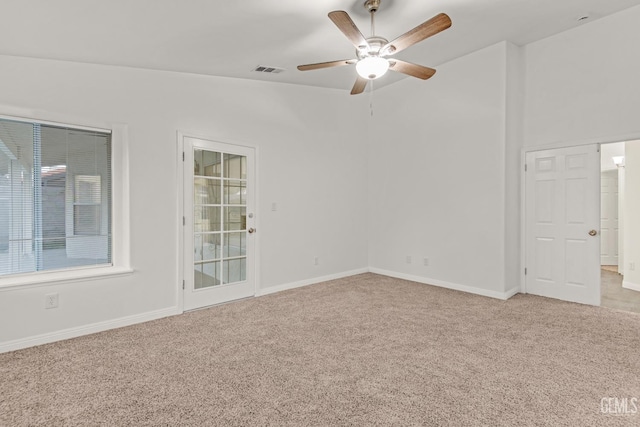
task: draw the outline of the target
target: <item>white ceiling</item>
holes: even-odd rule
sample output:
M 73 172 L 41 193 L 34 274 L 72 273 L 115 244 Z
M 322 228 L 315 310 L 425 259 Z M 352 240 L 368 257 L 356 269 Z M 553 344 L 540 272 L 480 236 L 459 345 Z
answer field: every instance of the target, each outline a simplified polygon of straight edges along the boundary
M 297 71 L 296 66 L 302 64 L 354 58 L 354 48 L 326 16 L 331 10 L 347 10 L 365 36 L 369 36 L 369 18 L 361 0 L 177 0 L 2 0 L 2 23 L 0 27 L 0 54 L 114 65 L 283 82 L 349 90 L 356 76 L 354 66 L 304 72 Z M 640 4 L 639 0 L 383 0 L 376 18 L 376 32 L 390 40 L 418 25 L 440 12 L 448 13 L 453 22 L 453 27 L 400 53 L 398 58 L 432 67 L 503 40 L 522 45 L 595 20 L 618 11 Z M 250 72 L 257 64 L 283 68 L 287 71 L 278 75 Z M 404 76 L 390 73 L 376 82 L 377 87 L 395 82 Z M 590 19 L 578 22 L 582 15 L 589 15 Z

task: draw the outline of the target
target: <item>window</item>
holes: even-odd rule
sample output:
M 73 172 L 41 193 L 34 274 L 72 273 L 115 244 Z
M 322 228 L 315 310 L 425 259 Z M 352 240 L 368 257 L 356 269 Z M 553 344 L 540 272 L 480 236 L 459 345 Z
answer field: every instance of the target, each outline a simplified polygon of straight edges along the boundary
M 0 118 L 0 276 L 41 271 L 66 269 L 78 267 L 112 265 L 112 251 L 111 136 L 109 132 L 75 128 L 45 123 L 20 121 Z

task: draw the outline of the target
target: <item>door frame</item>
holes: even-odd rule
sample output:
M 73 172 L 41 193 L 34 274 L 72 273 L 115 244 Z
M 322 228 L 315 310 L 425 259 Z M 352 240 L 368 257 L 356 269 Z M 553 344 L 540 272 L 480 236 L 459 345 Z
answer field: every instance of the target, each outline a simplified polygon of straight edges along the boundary
M 184 245 L 185 227 L 183 221 L 184 213 L 184 179 L 185 163 L 183 159 L 185 137 L 204 140 L 229 145 L 253 149 L 254 151 L 254 182 L 255 204 L 254 213 L 255 217 L 254 222 L 256 230 L 261 231 L 259 207 L 259 147 L 255 145 L 237 141 L 226 138 L 223 139 L 209 136 L 205 136 L 189 132 L 178 130 L 176 133 L 176 161 L 177 165 L 176 169 L 177 197 L 176 220 L 176 253 L 177 261 L 175 294 L 177 307 L 180 313 L 185 313 L 184 302 L 184 283 L 185 277 L 184 252 Z M 253 235 L 255 251 L 253 264 L 254 272 L 254 281 L 255 295 L 258 295 L 261 288 L 260 273 L 260 233 L 258 232 Z
M 625 141 L 640 140 L 640 131 L 638 133 L 606 137 L 593 138 L 569 141 L 563 141 L 552 143 L 539 145 L 525 146 L 521 148 L 520 177 L 520 292 L 526 294 L 526 278 L 524 269 L 526 265 L 526 175 L 525 169 L 527 153 L 552 149 L 567 148 L 595 144 L 599 144 L 600 147 L 603 144 L 621 142 Z

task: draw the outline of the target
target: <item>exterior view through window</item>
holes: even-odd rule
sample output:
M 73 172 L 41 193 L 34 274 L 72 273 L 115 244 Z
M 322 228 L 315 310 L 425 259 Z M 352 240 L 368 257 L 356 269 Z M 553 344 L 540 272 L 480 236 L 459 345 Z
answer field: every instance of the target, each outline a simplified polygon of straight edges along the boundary
M 0 276 L 41 271 L 103 265 L 110 265 L 112 261 L 111 246 L 111 133 L 34 122 L 0 119 Z

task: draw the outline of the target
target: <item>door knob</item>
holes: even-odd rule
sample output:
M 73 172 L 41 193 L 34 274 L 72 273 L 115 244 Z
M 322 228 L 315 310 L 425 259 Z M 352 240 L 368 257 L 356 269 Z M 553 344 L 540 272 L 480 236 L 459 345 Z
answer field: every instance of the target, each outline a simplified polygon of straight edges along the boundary
M 591 236 L 595 236 L 597 235 L 597 231 L 595 230 L 591 230 L 587 233 Z
M 251 234 L 257 231 L 253 228 L 250 228 L 246 231 L 249 231 L 247 232 Z

